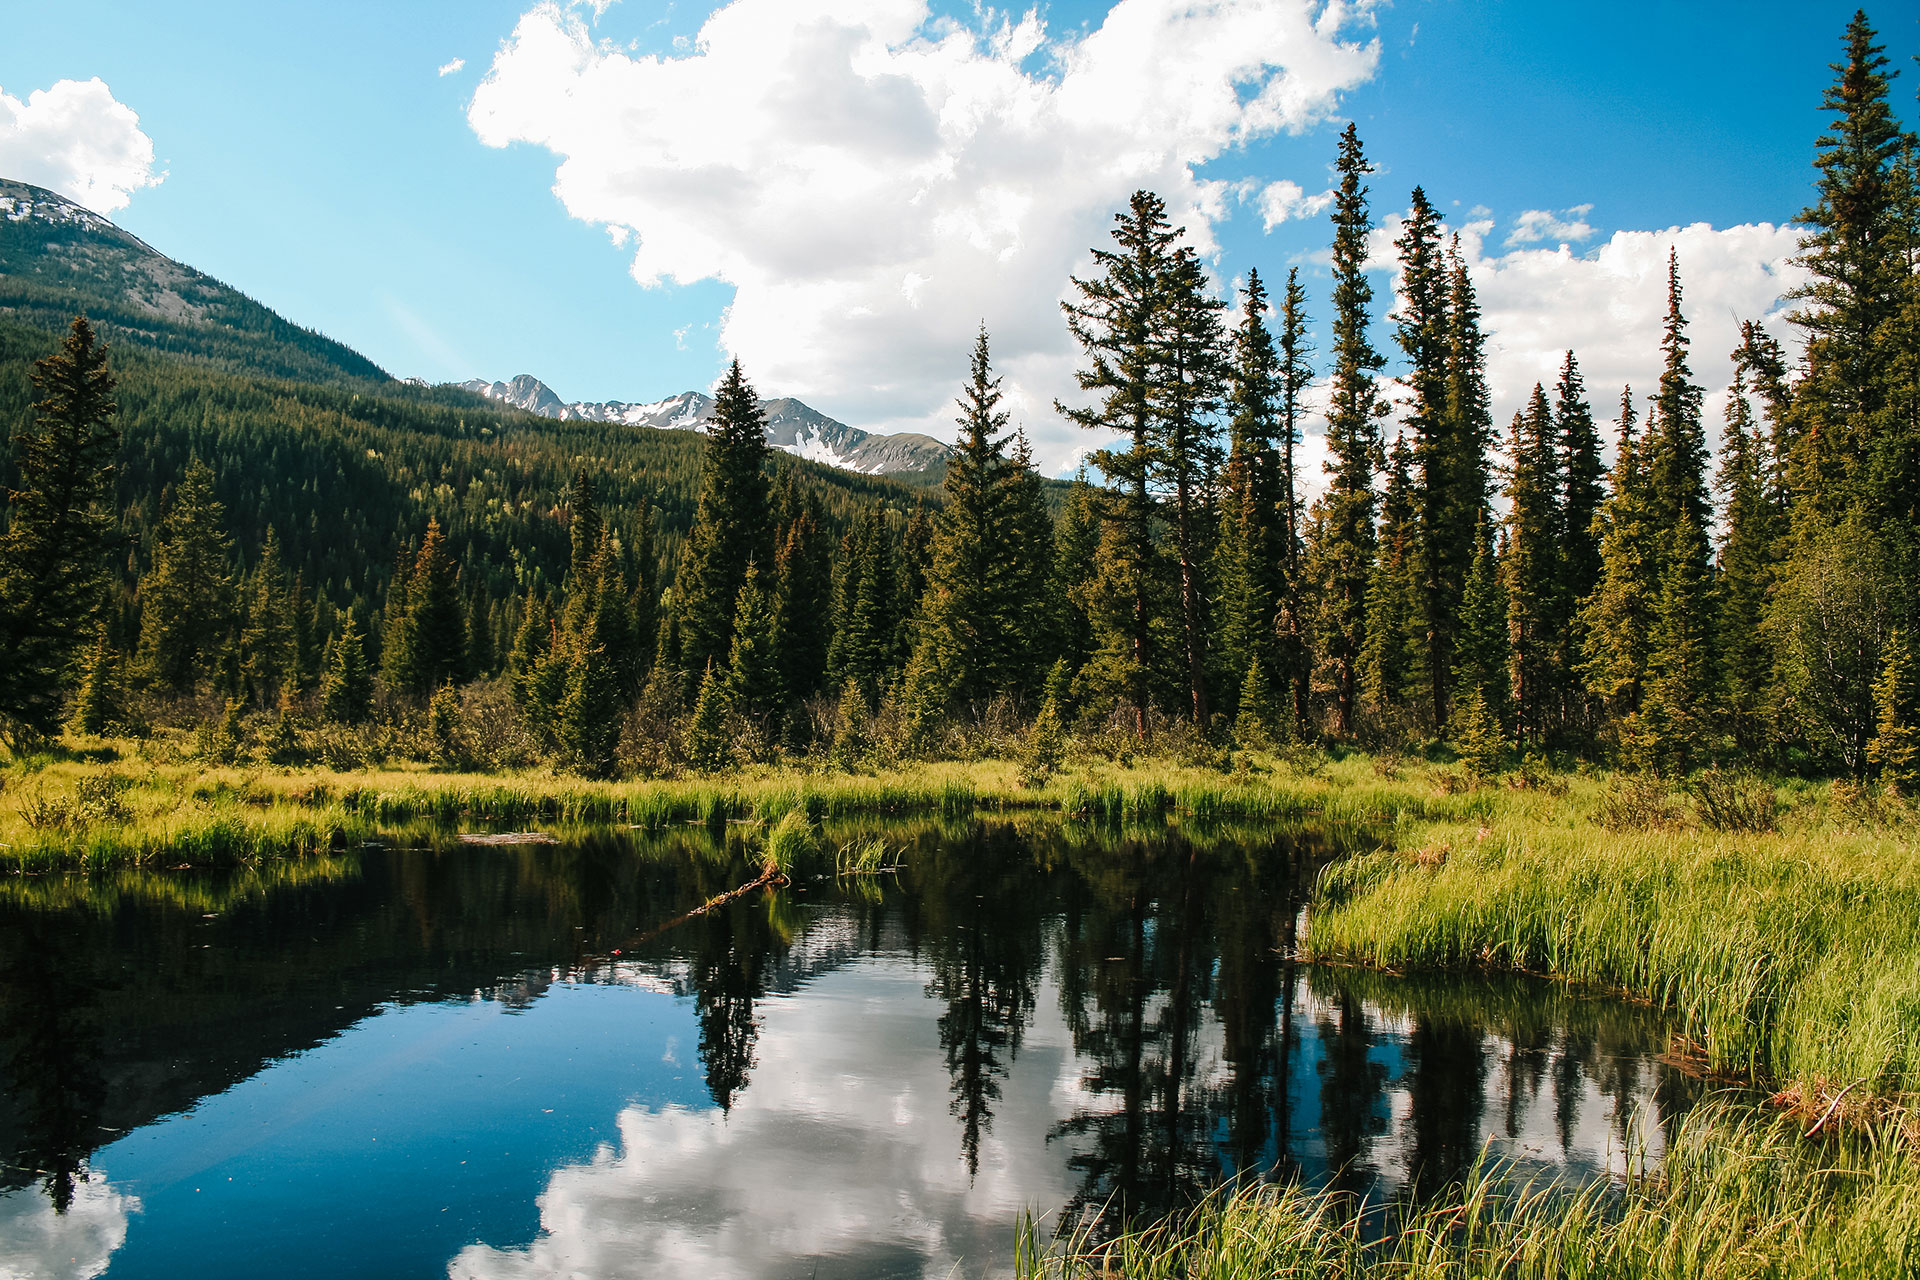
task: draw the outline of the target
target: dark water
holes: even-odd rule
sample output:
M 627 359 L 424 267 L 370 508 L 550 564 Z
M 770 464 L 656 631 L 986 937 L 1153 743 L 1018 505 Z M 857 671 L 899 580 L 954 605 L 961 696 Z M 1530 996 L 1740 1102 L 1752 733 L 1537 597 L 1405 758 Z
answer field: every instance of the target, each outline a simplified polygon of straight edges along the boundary
M 1663 1029 L 1646 1010 L 1514 981 L 1415 982 L 1291 962 L 1286 953 L 1321 846 L 1301 834 L 1112 836 L 1057 826 L 959 825 L 889 835 L 908 851 L 904 873 L 877 884 L 812 880 L 662 928 L 694 905 L 751 877 L 739 844 L 695 829 L 661 842 L 605 834 L 554 847 L 381 850 L 245 873 L 0 881 L 0 1274 L 64 1276 L 942 1276 L 1004 1273 L 1021 1211 L 1076 1225 L 1162 1211 L 1233 1177 L 1305 1180 L 1388 1194 L 1458 1175 L 1486 1148 L 1570 1182 L 1604 1177 L 1660 1150 L 1688 1088 L 1657 1060 Z

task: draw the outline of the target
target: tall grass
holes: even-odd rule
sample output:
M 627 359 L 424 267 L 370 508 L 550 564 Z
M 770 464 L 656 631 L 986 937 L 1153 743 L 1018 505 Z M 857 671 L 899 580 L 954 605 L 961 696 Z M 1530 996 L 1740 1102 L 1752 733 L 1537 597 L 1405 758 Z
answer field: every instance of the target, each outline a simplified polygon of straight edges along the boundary
M 1345 1194 L 1298 1187 L 1248 1189 L 1212 1198 L 1187 1215 L 1099 1242 L 1083 1235 L 1046 1248 L 1031 1218 L 1022 1226 L 1015 1272 L 1024 1280 L 1239 1280 L 1251 1277 L 1312 1277 L 1316 1280 L 1380 1280 L 1427 1276 L 1464 1280 L 1654 1279 L 1743 1280 L 1762 1277 L 1868 1280 L 1916 1274 L 1920 1259 L 1920 1163 L 1882 1133 L 1858 1133 L 1817 1146 L 1804 1142 L 1793 1125 L 1740 1108 L 1709 1108 L 1688 1117 L 1656 1176 L 1644 1175 L 1625 1185 L 1598 1183 L 1576 1193 L 1547 1185 L 1515 1185 L 1498 1164 L 1482 1165 L 1463 1183 L 1416 1207 L 1363 1207 Z
M 1347 958 L 1391 969 L 1512 968 L 1621 990 L 1672 1010 L 1710 1069 L 1830 1091 L 1848 1085 L 1882 1095 L 1920 1092 L 1920 848 L 1900 834 L 1805 824 L 1774 834 L 1701 831 L 1608 832 L 1579 819 L 1577 795 L 1550 819 L 1496 821 L 1492 827 L 1407 823 L 1398 831 L 1397 848 L 1348 859 L 1324 869 L 1305 947 L 1313 956 Z

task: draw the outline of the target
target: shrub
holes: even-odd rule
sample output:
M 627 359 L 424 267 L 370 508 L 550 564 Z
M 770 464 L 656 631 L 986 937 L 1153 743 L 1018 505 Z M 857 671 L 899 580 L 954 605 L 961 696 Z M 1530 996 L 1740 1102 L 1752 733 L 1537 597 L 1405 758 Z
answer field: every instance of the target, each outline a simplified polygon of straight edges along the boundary
M 1642 774 L 1624 774 L 1616 777 L 1602 794 L 1596 813 L 1597 820 L 1610 831 L 1629 831 L 1667 829 L 1679 825 L 1680 817 L 1665 782 L 1656 777 Z
M 1698 819 L 1703 825 L 1717 831 L 1766 832 L 1776 829 L 1779 810 L 1776 793 L 1769 784 L 1751 775 L 1723 769 L 1715 765 L 1702 773 L 1689 785 Z

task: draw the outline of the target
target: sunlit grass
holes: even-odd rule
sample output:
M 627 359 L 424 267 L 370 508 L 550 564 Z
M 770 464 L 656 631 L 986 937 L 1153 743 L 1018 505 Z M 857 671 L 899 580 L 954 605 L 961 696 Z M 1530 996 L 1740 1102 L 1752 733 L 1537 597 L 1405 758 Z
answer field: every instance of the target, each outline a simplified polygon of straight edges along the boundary
M 1560 1280 L 1564 1278 L 1743 1280 L 1762 1277 L 1875 1278 L 1914 1275 L 1920 1262 L 1920 1167 L 1911 1151 L 1883 1132 L 1859 1131 L 1822 1143 L 1807 1143 L 1792 1123 L 1738 1107 L 1709 1107 L 1690 1115 L 1657 1172 L 1624 1185 L 1602 1182 L 1577 1192 L 1543 1184 L 1516 1184 L 1494 1163 L 1417 1207 L 1360 1205 L 1344 1194 L 1294 1186 L 1218 1194 L 1188 1214 L 1104 1241 L 1081 1236 L 1048 1245 L 1031 1219 L 1023 1224 L 1016 1265 L 1021 1280 L 1220 1280 L 1260 1277 L 1372 1280 L 1430 1277 L 1454 1280 Z

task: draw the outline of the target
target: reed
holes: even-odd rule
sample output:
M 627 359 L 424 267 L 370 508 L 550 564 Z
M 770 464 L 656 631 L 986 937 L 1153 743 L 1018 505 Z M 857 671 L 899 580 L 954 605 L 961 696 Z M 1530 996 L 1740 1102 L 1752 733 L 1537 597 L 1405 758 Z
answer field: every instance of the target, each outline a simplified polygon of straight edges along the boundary
M 1483 1163 L 1465 1181 L 1416 1206 L 1363 1205 L 1346 1194 L 1297 1186 L 1251 1188 L 1217 1195 L 1183 1216 L 1099 1242 L 1086 1233 L 1045 1245 L 1032 1218 L 1022 1222 L 1015 1271 L 1023 1280 L 1223 1280 L 1229 1277 L 1314 1277 L 1318 1280 L 1381 1280 L 1414 1277 L 1515 1280 L 1604 1277 L 1614 1280 L 1745 1280 L 1762 1277 L 1871 1278 L 1912 1275 L 1920 1264 L 1920 1168 L 1911 1149 L 1882 1133 L 1860 1132 L 1819 1145 L 1805 1142 L 1794 1125 L 1741 1108 L 1709 1106 L 1686 1120 L 1657 1174 L 1573 1192 L 1549 1185 L 1517 1183 L 1499 1163 Z

